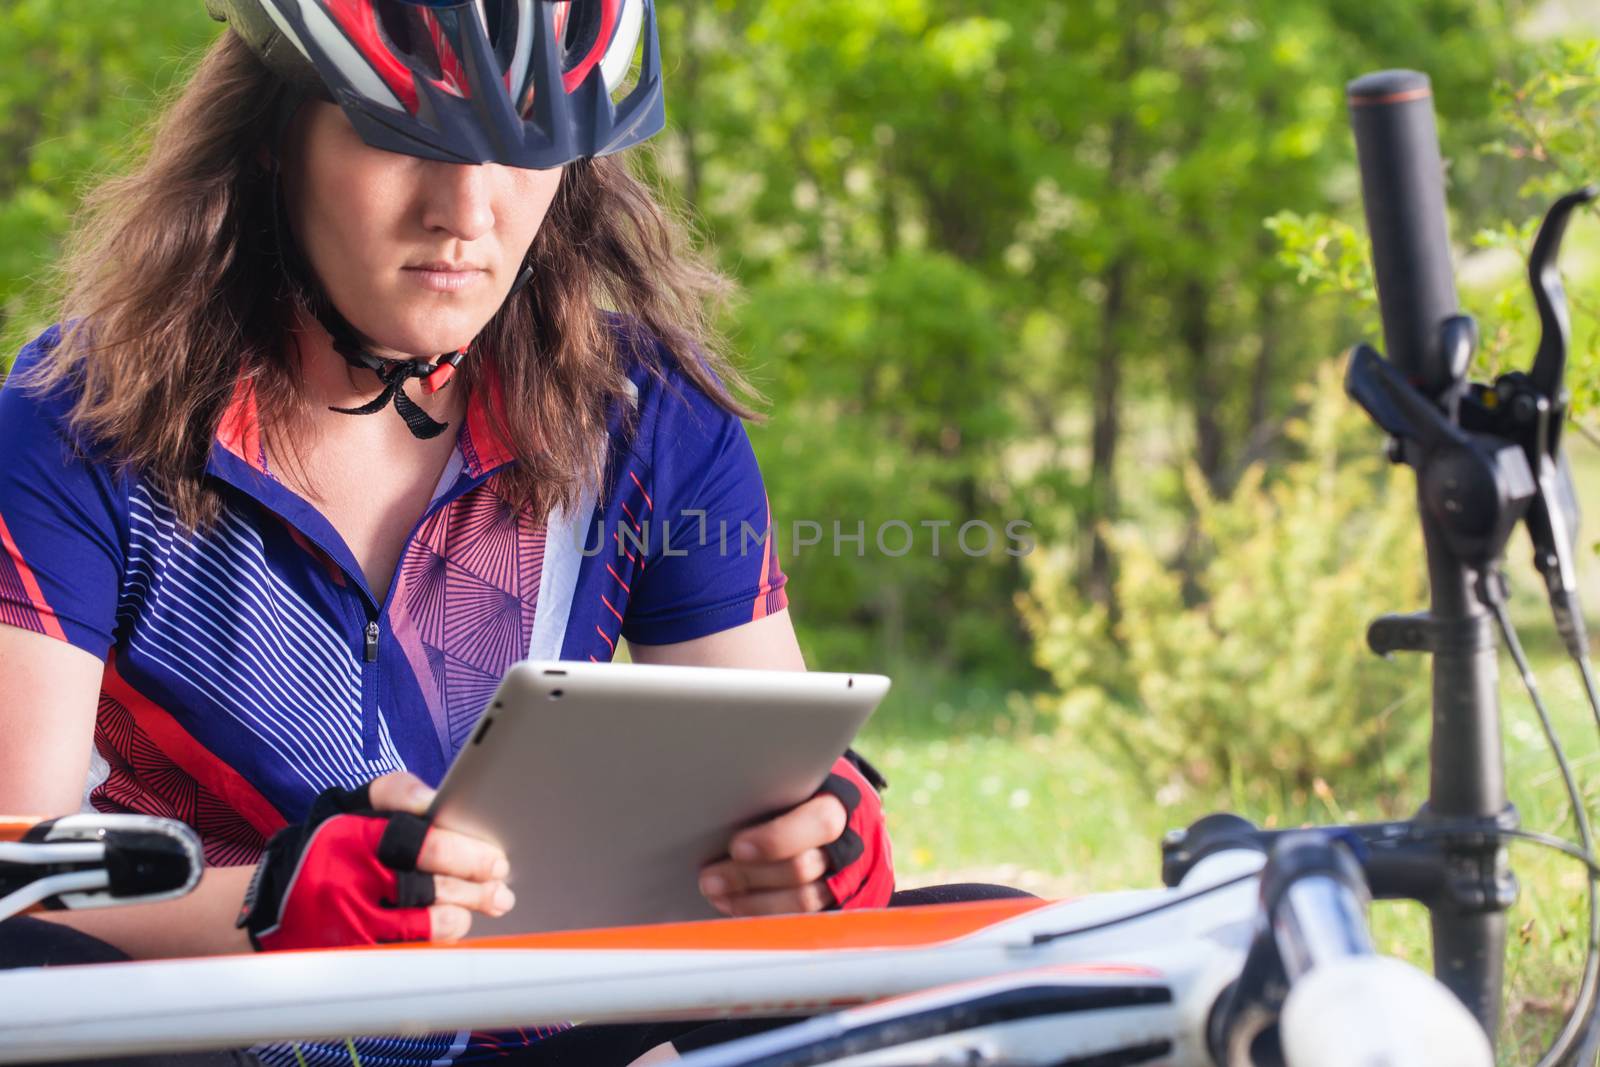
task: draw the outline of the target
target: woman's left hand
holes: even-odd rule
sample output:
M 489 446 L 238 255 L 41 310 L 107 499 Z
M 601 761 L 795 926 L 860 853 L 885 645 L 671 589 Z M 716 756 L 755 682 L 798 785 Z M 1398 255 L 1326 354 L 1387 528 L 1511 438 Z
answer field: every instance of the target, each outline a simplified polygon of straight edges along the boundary
M 729 916 L 749 916 L 820 911 L 835 905 L 835 897 L 826 883 L 829 862 L 822 848 L 840 839 L 846 830 L 848 817 L 844 804 L 832 794 L 818 794 L 785 814 L 739 832 L 729 843 L 730 858 L 703 867 L 699 883 L 702 894 L 716 909 Z

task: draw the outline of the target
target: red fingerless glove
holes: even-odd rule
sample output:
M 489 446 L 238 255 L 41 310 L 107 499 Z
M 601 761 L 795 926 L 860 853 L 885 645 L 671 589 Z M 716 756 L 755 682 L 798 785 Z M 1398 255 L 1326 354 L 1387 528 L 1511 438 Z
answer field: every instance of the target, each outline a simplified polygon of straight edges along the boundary
M 331 789 L 318 797 L 307 820 L 278 832 L 269 842 L 247 894 L 237 925 L 248 930 L 252 944 L 260 951 L 336 947 L 387 942 L 426 941 L 431 937 L 430 905 L 434 902 L 434 877 L 414 870 L 429 827 L 427 820 L 408 813 L 374 813 L 365 787 L 358 790 Z
M 894 890 L 891 846 L 877 788 L 884 788 L 888 784 L 872 765 L 852 751 L 836 762 L 829 777 L 817 791 L 840 799 L 847 812 L 847 824 L 844 832 L 835 842 L 822 848 L 829 864 L 825 881 L 840 909 L 886 907 Z

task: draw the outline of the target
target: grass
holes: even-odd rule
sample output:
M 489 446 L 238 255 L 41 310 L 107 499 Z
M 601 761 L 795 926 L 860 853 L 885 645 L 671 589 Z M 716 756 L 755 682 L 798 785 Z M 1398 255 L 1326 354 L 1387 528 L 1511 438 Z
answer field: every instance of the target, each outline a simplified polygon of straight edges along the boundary
M 1159 884 L 1159 841 L 1163 832 L 1214 810 L 1235 810 L 1265 826 L 1382 818 L 1379 798 L 1321 796 L 1314 810 L 1236 808 L 1227 796 L 1194 797 L 1175 790 L 1148 791 L 1117 761 L 1032 715 L 1027 698 L 955 679 L 929 676 L 908 665 L 894 674 L 895 689 L 859 745 L 892 781 L 886 802 L 902 885 L 974 880 L 1003 882 L 1052 897 Z M 1510 853 L 1522 890 L 1511 915 L 1502 1063 L 1532 1063 L 1565 1014 L 1580 973 L 1587 929 L 1585 883 L 1579 864 L 1546 850 L 1517 843 Z M 1512 615 L 1592 813 L 1600 739 L 1577 675 L 1561 651 L 1521 534 L 1511 545 Z M 1501 701 L 1507 782 L 1525 828 L 1573 837 L 1566 795 L 1535 714 L 1508 656 L 1501 655 Z M 1426 912 L 1415 905 L 1379 904 L 1373 909 L 1374 934 L 1381 950 L 1430 967 Z M 1600 455 L 1580 442 L 1572 453 L 1581 499 L 1600 500 Z M 1600 605 L 1595 561 L 1586 558 L 1586 601 Z M 1391 809 L 1411 810 L 1424 798 L 1400 793 L 1389 798 Z M 1419 605 L 1392 604 L 1374 610 L 1415 610 Z

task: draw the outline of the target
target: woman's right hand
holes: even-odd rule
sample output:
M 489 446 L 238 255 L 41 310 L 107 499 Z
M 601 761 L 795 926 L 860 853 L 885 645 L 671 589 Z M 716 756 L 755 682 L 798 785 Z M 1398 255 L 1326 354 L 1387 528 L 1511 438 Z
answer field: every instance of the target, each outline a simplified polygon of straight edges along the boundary
M 358 790 L 328 790 L 317 798 L 306 821 L 280 831 L 268 845 L 238 920 L 258 949 L 266 951 L 405 941 L 456 941 L 468 934 L 473 914 L 504 915 L 515 901 L 505 881 L 510 868 L 503 852 L 493 845 L 460 833 L 431 826 L 426 816 L 435 791 L 413 775 L 402 771 L 377 779 Z

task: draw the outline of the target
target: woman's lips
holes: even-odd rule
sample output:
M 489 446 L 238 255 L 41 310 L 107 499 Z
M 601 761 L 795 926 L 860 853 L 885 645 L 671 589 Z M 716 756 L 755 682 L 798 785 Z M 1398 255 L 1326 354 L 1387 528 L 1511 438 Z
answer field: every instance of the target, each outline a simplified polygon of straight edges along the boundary
M 404 267 L 403 272 L 417 284 L 430 291 L 448 293 L 461 291 L 481 282 L 486 277 L 486 271 L 479 269 L 439 269 L 430 267 Z

